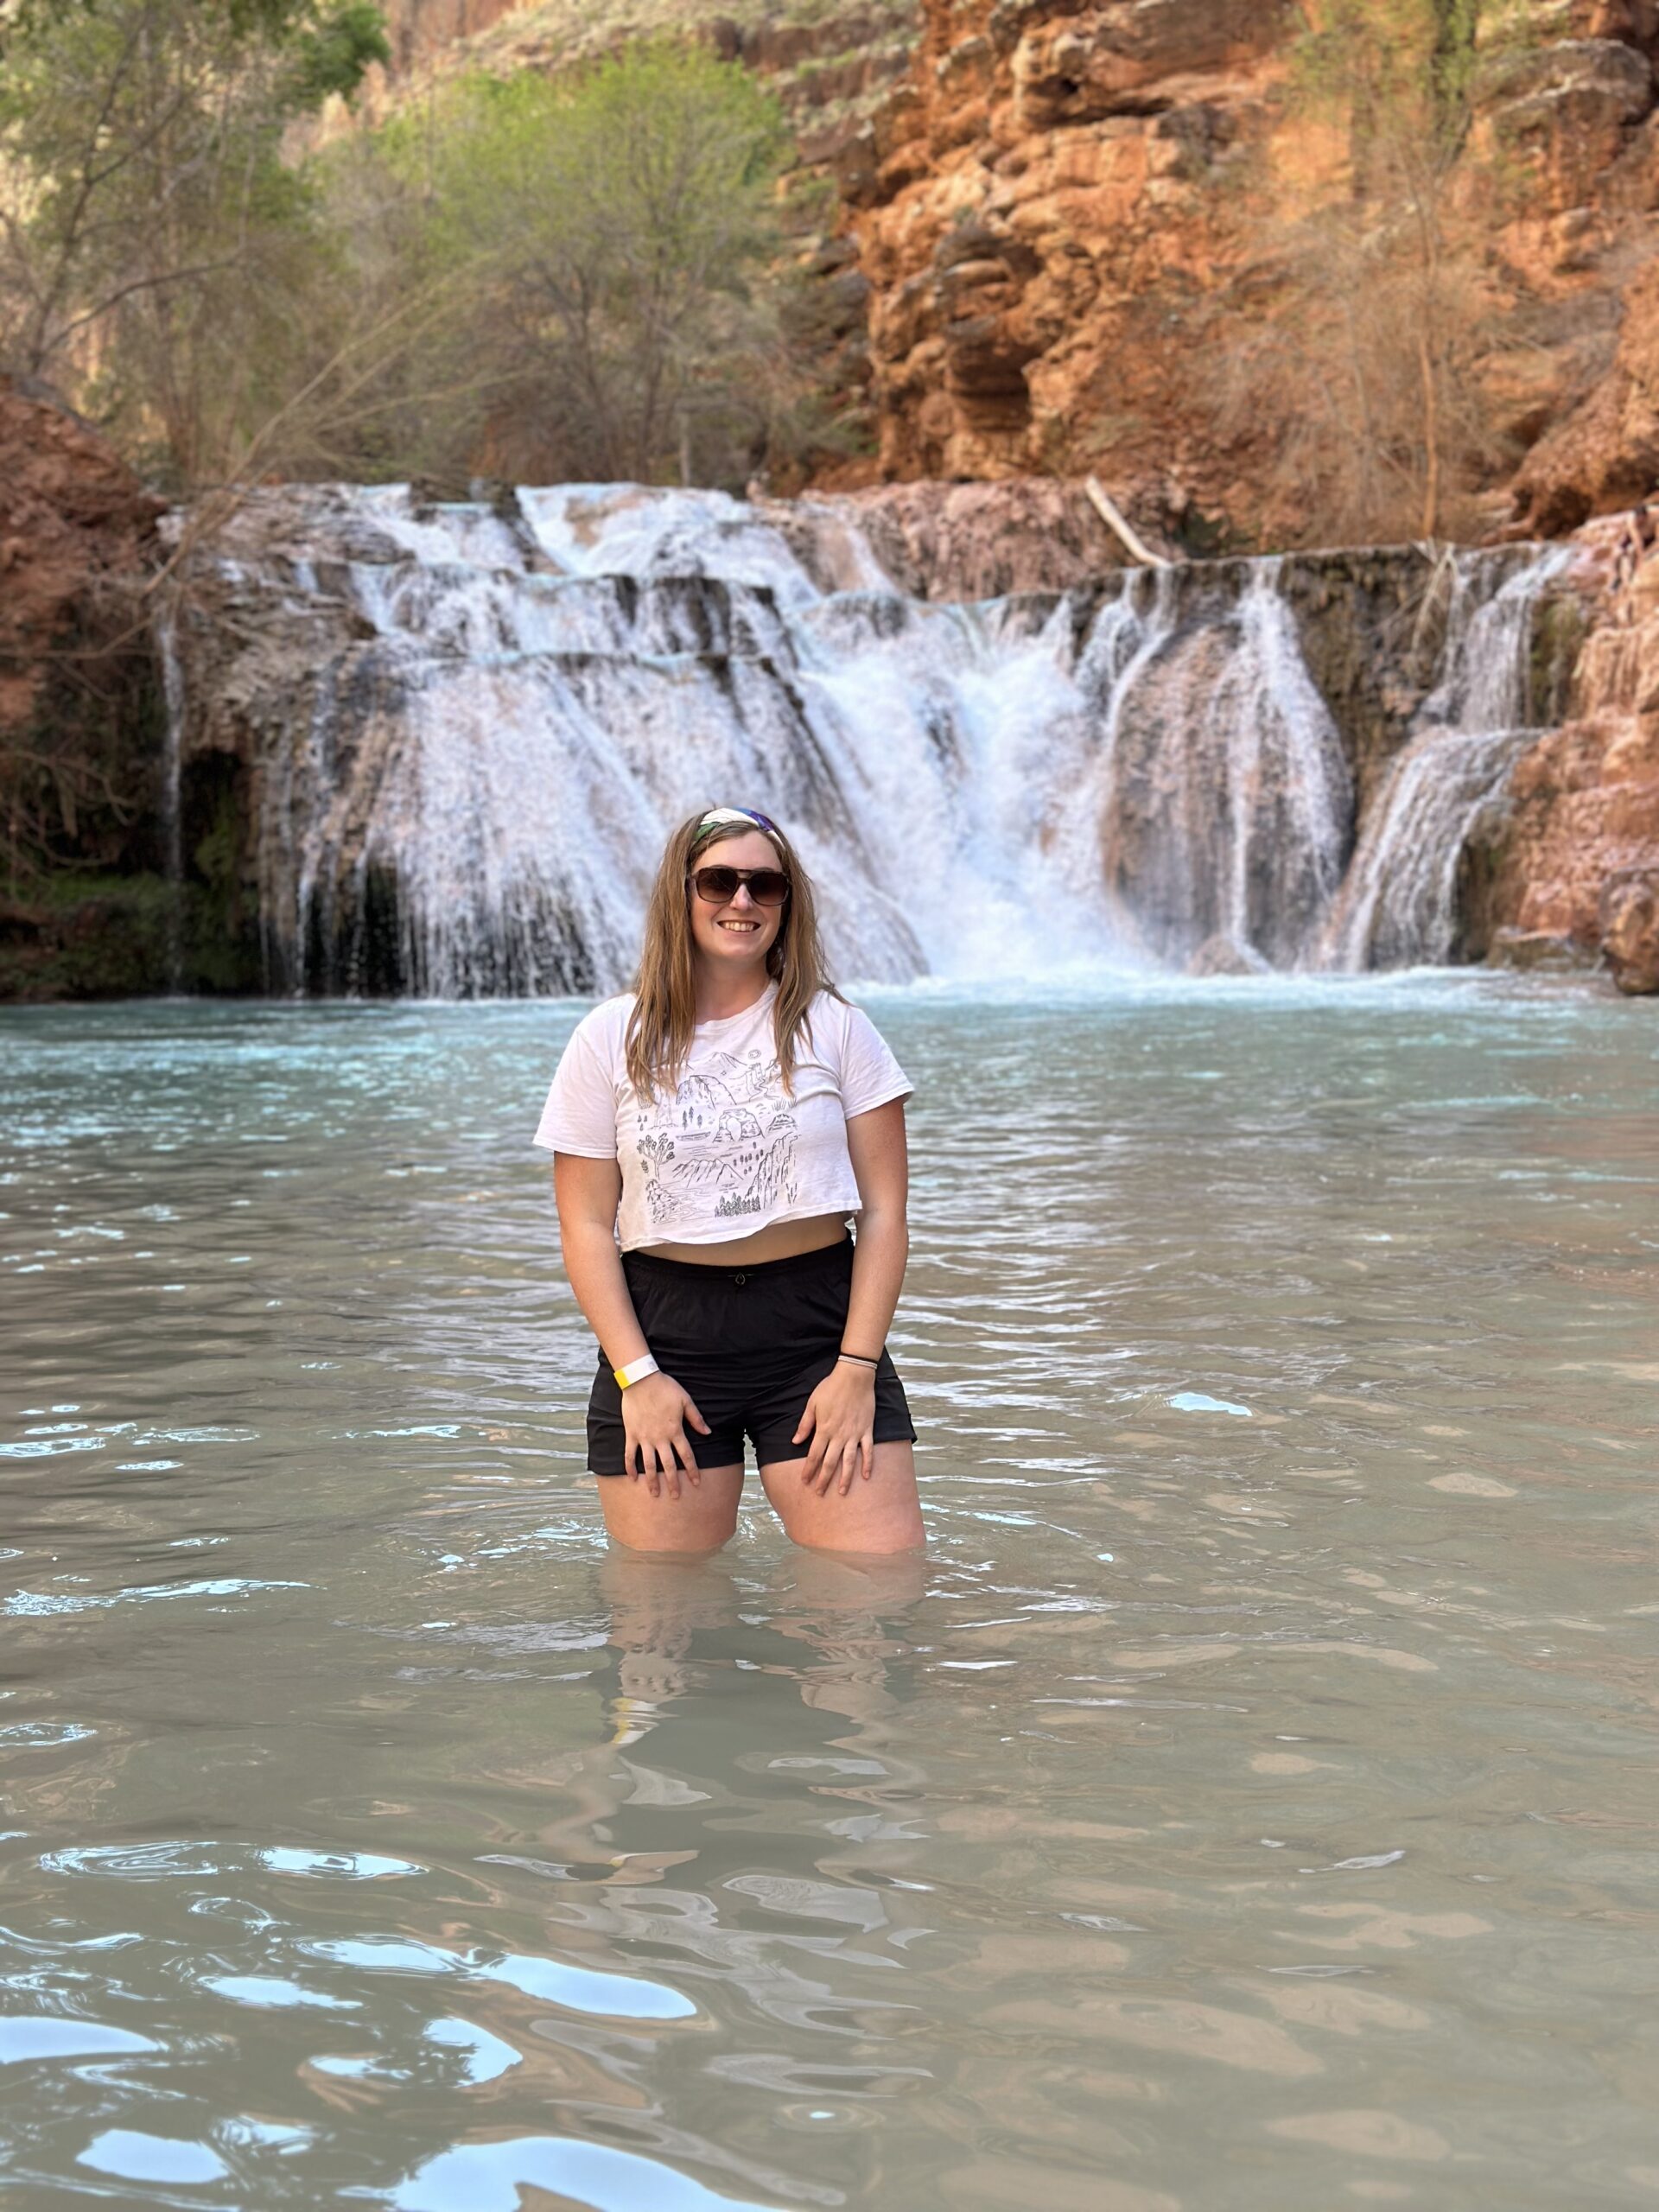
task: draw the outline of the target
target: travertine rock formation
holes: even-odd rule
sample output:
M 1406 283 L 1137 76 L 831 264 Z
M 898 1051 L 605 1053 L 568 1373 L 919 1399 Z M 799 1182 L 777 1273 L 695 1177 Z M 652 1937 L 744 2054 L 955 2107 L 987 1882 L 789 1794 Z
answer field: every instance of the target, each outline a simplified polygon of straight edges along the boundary
M 1591 525 L 1582 534 L 1589 628 L 1578 655 L 1564 722 L 1523 757 L 1512 779 L 1513 807 L 1497 845 L 1488 907 L 1496 954 L 1556 943 L 1589 955 L 1600 950 L 1621 989 L 1659 991 L 1659 552 L 1641 546 L 1635 524 L 1621 517 Z

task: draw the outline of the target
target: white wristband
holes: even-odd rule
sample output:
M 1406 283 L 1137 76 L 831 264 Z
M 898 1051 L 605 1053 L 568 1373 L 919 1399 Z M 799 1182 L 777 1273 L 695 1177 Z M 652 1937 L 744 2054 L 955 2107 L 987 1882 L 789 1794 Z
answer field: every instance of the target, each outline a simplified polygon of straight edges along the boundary
M 627 1364 L 613 1370 L 613 1376 L 620 1389 L 624 1390 L 648 1376 L 659 1371 L 658 1365 L 654 1357 L 648 1352 Z

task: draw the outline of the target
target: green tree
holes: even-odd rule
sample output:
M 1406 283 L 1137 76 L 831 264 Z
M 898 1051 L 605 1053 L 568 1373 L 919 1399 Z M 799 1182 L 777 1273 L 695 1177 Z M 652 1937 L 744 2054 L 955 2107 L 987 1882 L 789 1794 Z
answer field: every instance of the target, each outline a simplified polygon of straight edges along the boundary
M 378 11 L 359 1 L 332 10 L 321 0 L 33 0 L 6 18 L 0 50 L 0 357 L 13 372 L 55 381 L 111 425 L 127 445 L 181 485 L 225 472 L 278 396 L 304 342 L 289 310 L 316 242 L 307 183 L 281 157 L 288 123 L 334 92 L 351 93 L 369 63 L 389 54 Z
M 431 251 L 442 264 L 469 271 L 479 287 L 479 324 L 465 334 L 468 348 L 484 347 L 502 379 L 481 424 L 483 459 L 499 474 L 716 481 L 745 473 L 761 458 L 789 380 L 771 280 L 785 249 L 776 185 L 788 140 L 779 107 L 738 65 L 721 63 L 702 48 L 660 41 L 638 46 L 572 79 L 473 80 L 461 86 L 429 130 L 409 122 L 397 152 L 407 174 L 420 174 L 432 196 Z

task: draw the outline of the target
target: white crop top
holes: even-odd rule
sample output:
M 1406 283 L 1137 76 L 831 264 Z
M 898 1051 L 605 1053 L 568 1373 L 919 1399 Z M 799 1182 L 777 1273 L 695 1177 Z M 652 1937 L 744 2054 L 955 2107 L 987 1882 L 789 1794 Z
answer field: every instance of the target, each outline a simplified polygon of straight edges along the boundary
M 734 1016 L 697 1025 L 677 1092 L 640 1101 L 627 1079 L 624 1052 L 632 994 L 601 1001 L 578 1023 L 562 1055 L 534 1141 L 550 1150 L 620 1161 L 622 1182 L 617 1230 L 623 1250 L 659 1243 L 714 1243 L 752 1234 L 768 1224 L 826 1214 L 858 1212 L 861 1202 L 846 1141 L 846 1120 L 912 1091 L 892 1052 L 862 1011 L 821 992 L 798 1044 L 792 1095 L 784 1090 L 775 1049 L 772 982 L 754 1006 Z

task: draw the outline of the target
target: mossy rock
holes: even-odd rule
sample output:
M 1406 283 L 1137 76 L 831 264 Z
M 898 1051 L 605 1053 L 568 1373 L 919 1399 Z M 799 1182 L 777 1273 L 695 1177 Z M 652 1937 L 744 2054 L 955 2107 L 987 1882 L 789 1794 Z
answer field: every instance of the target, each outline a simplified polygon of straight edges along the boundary
M 248 931 L 229 929 L 223 892 L 195 881 L 176 886 L 158 874 L 65 873 L 32 878 L 0 896 L 0 1002 L 41 1002 L 165 995 L 173 991 L 215 994 L 258 991 L 263 981 L 257 940 Z
M 1538 727 L 1554 727 L 1565 718 L 1573 679 L 1589 628 L 1588 613 L 1581 597 L 1576 593 L 1563 591 L 1545 596 L 1535 609 L 1529 660 L 1529 707 L 1530 721 Z

